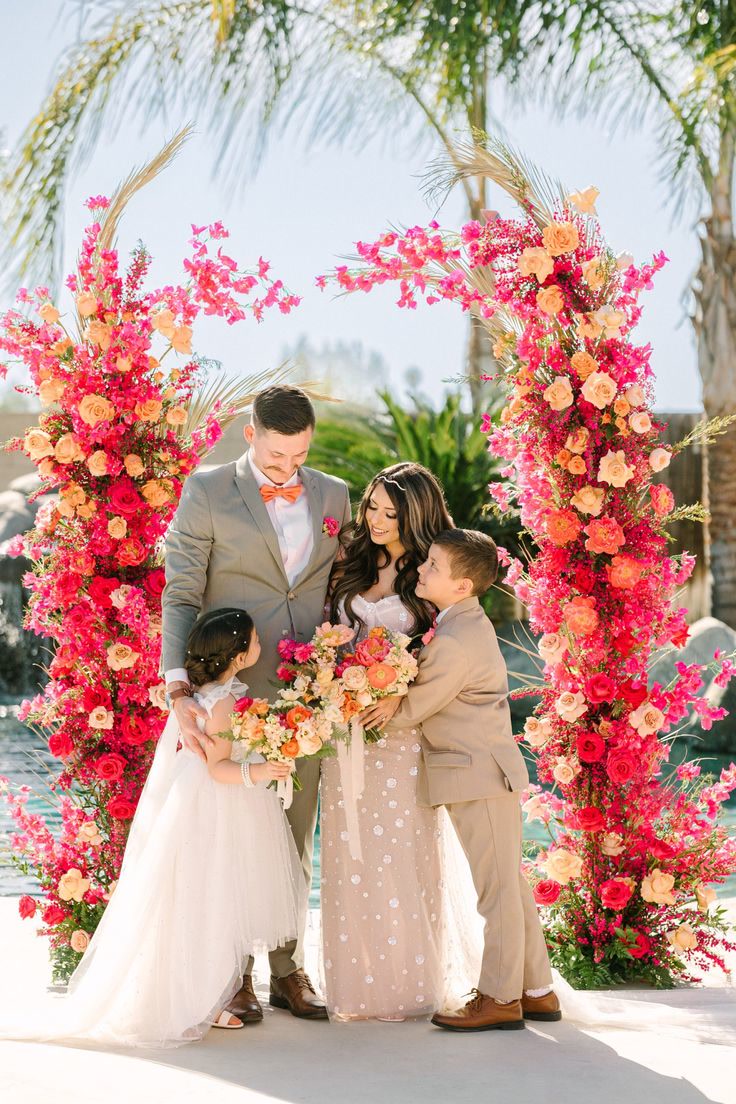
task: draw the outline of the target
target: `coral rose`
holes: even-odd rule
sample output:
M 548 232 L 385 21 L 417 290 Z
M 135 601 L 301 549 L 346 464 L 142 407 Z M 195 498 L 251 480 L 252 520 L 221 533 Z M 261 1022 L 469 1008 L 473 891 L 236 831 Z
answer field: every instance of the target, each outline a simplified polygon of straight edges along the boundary
M 549 254 L 553 257 L 573 251 L 579 246 L 579 234 L 576 226 L 572 222 L 558 223 L 553 222 L 544 228 L 542 234 L 544 246 Z
M 393 685 L 397 680 L 397 673 L 395 669 L 389 665 L 384 663 L 378 663 L 367 668 L 368 683 L 373 689 L 380 690 L 384 690 Z
M 580 456 L 573 456 L 567 466 L 567 470 L 574 475 L 583 475 L 587 473 L 587 466 L 584 459 Z
M 54 456 L 58 463 L 65 465 L 71 464 L 84 459 L 85 454 L 75 436 L 71 432 L 61 436 L 56 443 L 54 450 Z
M 518 261 L 518 267 L 521 274 L 526 277 L 534 275 L 541 284 L 552 274 L 554 267 L 553 261 L 548 252 L 540 247 L 527 247 L 523 251 Z
M 61 900 L 81 902 L 90 886 L 90 881 L 86 878 L 84 878 L 80 869 L 73 866 L 62 876 L 58 884 L 58 895 Z
M 672 905 L 676 903 L 674 891 L 675 878 L 671 875 L 663 873 L 659 868 L 654 868 L 642 882 L 641 895 L 643 900 L 650 903 Z
M 617 391 L 617 385 L 611 376 L 606 371 L 595 371 L 588 376 L 581 389 L 583 397 L 598 409 L 603 409 L 613 401 Z
M 603 507 L 603 502 L 606 492 L 602 489 L 586 485 L 578 490 L 571 498 L 570 503 L 578 511 L 595 517 L 599 515 Z
M 563 616 L 568 629 L 576 636 L 585 636 L 590 635 L 597 629 L 599 622 L 599 616 L 595 608 L 595 600 L 591 598 L 585 598 L 581 596 L 577 596 L 563 606 Z
M 594 215 L 596 212 L 595 207 L 595 203 L 600 193 L 598 189 L 593 186 L 589 186 L 579 192 L 575 192 L 566 197 L 566 201 L 582 214 L 587 214 Z
M 84 953 L 89 945 L 90 939 L 88 933 L 80 929 L 76 929 L 72 934 L 70 938 L 70 946 L 72 950 L 78 953 Z
M 600 884 L 600 899 L 604 907 L 620 912 L 625 908 L 632 896 L 635 884 L 634 879 L 627 877 L 616 877 Z
M 617 554 L 613 559 L 610 565 L 607 565 L 607 572 L 611 586 L 621 589 L 633 589 L 639 582 L 644 572 L 644 566 L 630 556 L 623 554 Z
M 560 411 L 565 409 L 572 405 L 574 398 L 569 378 L 565 376 L 557 376 L 549 386 L 543 391 L 543 397 L 552 409 L 556 411 Z
M 658 517 L 664 517 L 671 513 L 675 505 L 675 501 L 674 496 L 670 488 L 663 484 L 655 484 L 649 487 L 650 498 L 653 510 Z
M 24 438 L 24 449 L 34 462 L 46 457 L 55 455 L 55 451 L 49 434 L 39 428 L 33 428 L 28 431 Z
M 697 935 L 690 924 L 685 923 L 681 925 L 676 929 L 667 932 L 667 938 L 673 949 L 680 951 L 688 951 L 693 950 L 697 947 L 698 943 Z
M 538 905 L 545 906 L 549 906 L 556 902 L 560 895 L 561 890 L 558 882 L 548 879 L 539 882 L 534 886 L 533 893 L 535 901 Z
M 37 904 L 36 900 L 28 895 L 24 895 L 19 898 L 18 907 L 19 914 L 22 919 L 31 918 L 35 915 L 37 908 Z
M 651 469 L 655 472 L 660 472 L 669 466 L 672 454 L 669 450 L 658 447 L 653 450 L 649 457 L 649 462 Z
M 118 671 L 130 668 L 134 666 L 140 657 L 139 653 L 135 652 L 130 645 L 122 641 L 118 641 L 106 649 L 107 663 L 111 670 Z
M 582 870 L 582 859 L 565 848 L 556 848 L 548 853 L 543 866 L 550 879 L 562 885 L 567 885 L 570 881 L 579 877 Z
M 581 530 L 581 523 L 576 513 L 570 509 L 549 510 L 544 522 L 547 535 L 554 545 L 562 547 L 576 540 Z
M 115 414 L 115 409 L 112 403 L 102 396 L 93 393 L 84 396 L 79 404 L 78 411 L 81 419 L 88 425 L 93 428 L 99 423 L 113 420 Z
M 577 351 L 571 358 L 571 364 L 580 379 L 584 381 L 599 369 L 599 363 L 588 353 L 584 351 Z
M 89 317 L 97 311 L 97 297 L 88 290 L 77 295 L 75 300 L 78 313 L 83 318 Z
M 101 477 L 107 474 L 108 457 L 104 450 L 97 450 L 88 456 L 86 462 L 88 468 L 91 474 L 96 477 Z
M 588 551 L 595 554 L 604 554 L 615 555 L 626 542 L 624 531 L 616 520 L 610 516 L 592 520 L 585 528 L 586 538 L 585 546 Z
M 539 308 L 542 312 L 550 316 L 555 316 L 563 310 L 565 304 L 561 289 L 556 285 L 549 285 L 551 286 L 541 288 L 536 295 L 536 301 Z

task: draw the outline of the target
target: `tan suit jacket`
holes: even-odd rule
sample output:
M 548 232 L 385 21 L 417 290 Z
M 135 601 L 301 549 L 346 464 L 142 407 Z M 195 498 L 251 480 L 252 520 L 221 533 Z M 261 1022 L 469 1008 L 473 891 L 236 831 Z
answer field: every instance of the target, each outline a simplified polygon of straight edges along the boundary
M 418 782 L 418 803 L 425 805 L 446 805 L 495 797 L 524 789 L 530 782 L 524 759 L 513 737 L 508 702 L 507 672 L 493 627 L 476 597 L 463 600 L 449 608 L 438 623 L 434 637 L 420 653 L 418 674 L 396 714 L 387 727 L 388 732 L 409 727 L 420 729 L 423 753 Z
M 276 646 L 284 635 L 307 641 L 322 621 L 327 586 L 338 543 L 336 538 L 322 533 L 324 517 L 332 516 L 342 525 L 351 519 L 347 485 L 341 480 L 304 466 L 298 470 L 309 501 L 314 544 L 309 564 L 291 586 L 287 580 L 276 534 L 245 454 L 235 461 L 203 473 L 195 473 L 186 480 L 182 497 L 166 538 L 166 583 L 162 600 L 163 628 L 162 671 L 183 667 L 188 635 L 198 615 L 221 606 L 244 608 L 252 615 L 261 641 L 262 651 L 259 662 L 243 674 L 252 695 L 274 698 L 278 658 Z

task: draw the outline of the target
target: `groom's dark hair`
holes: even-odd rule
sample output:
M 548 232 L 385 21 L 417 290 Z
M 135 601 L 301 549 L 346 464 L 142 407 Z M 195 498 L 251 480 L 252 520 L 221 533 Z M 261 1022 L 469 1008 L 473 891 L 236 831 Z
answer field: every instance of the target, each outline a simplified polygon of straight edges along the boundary
M 495 543 L 491 537 L 479 531 L 456 528 L 444 531 L 435 536 L 433 543 L 438 546 L 444 548 L 448 555 L 452 578 L 456 579 L 469 578 L 473 584 L 473 595 L 479 596 L 485 593 L 495 582 L 498 572 L 498 552 Z
M 253 404 L 253 423 L 256 428 L 277 432 L 284 435 L 294 435 L 316 426 L 316 418 L 314 408 L 307 394 L 297 386 L 286 384 L 270 386 L 257 394 Z

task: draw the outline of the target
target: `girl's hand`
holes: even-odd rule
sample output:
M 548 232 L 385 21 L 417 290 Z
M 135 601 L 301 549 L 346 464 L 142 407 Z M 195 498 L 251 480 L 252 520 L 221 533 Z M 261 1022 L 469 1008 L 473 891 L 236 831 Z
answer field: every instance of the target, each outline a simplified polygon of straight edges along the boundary
M 272 762 L 250 763 L 250 774 L 251 780 L 257 783 L 264 781 L 269 782 L 274 780 L 278 781 L 285 780 L 292 772 L 292 765 L 288 763 Z
M 402 696 L 396 695 L 376 702 L 367 708 L 359 715 L 359 719 L 364 729 L 381 728 L 391 720 L 402 702 Z

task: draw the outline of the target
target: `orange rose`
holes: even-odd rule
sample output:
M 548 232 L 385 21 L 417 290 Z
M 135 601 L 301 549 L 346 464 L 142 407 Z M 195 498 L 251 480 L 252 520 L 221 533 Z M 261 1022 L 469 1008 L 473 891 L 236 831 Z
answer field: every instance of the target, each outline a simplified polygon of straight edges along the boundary
M 192 350 L 191 340 L 192 338 L 192 327 L 183 324 L 175 329 L 171 338 L 171 344 L 175 351 L 184 354 L 191 354 Z
M 574 353 L 570 362 L 581 380 L 585 380 L 594 372 L 598 370 L 599 364 L 591 355 L 584 351 L 579 351 Z
M 141 421 L 154 423 L 158 421 L 161 413 L 162 407 L 161 401 L 154 399 L 149 399 L 142 402 L 138 402 L 135 407 L 135 412 Z
M 170 485 L 169 481 L 164 481 L 150 480 L 142 487 L 141 492 L 146 501 L 154 508 L 159 508 L 169 501 L 171 497 Z
M 582 264 L 582 272 L 583 278 L 588 285 L 593 291 L 598 290 L 605 284 L 605 271 L 602 265 L 602 257 L 596 257 Z
M 397 681 L 397 671 L 387 663 L 377 663 L 367 669 L 368 682 L 371 687 L 377 690 L 385 690 Z
M 58 321 L 60 314 L 57 308 L 50 302 L 46 302 L 40 307 L 38 312 L 43 322 L 49 324 L 54 324 Z
M 131 370 L 132 364 L 131 358 L 127 357 L 119 356 L 116 361 L 116 369 L 122 373 L 126 373 Z
M 581 523 L 577 515 L 573 510 L 565 509 L 551 510 L 545 517 L 545 529 L 548 537 L 557 547 L 562 547 L 574 541 L 579 535 L 581 528 Z
M 572 453 L 581 454 L 586 450 L 590 435 L 589 430 L 583 426 L 579 426 L 569 434 L 565 443 L 565 448 Z
M 57 462 L 65 465 L 83 460 L 85 455 L 74 435 L 69 433 L 59 438 L 54 449 L 54 454 Z
M 567 376 L 557 376 L 549 386 L 543 391 L 543 397 L 550 406 L 552 410 L 559 411 L 563 410 L 572 405 L 574 398 L 570 382 Z
M 57 379 L 45 379 L 40 383 L 38 392 L 40 401 L 43 405 L 49 405 L 59 400 L 63 395 L 66 385 L 64 381 Z
M 182 407 L 173 407 L 168 410 L 166 414 L 166 420 L 169 425 L 174 426 L 182 426 L 187 420 L 188 415 L 186 409 Z
M 115 409 L 110 400 L 93 393 L 85 396 L 79 404 L 78 410 L 80 417 L 87 425 L 94 427 L 101 422 L 111 421 L 115 415 Z
M 109 348 L 111 341 L 111 333 L 110 329 L 105 323 L 98 320 L 92 320 L 88 325 L 84 335 L 86 340 L 93 344 L 98 345 L 104 352 Z
M 280 750 L 281 754 L 288 758 L 296 758 L 299 753 L 299 742 L 294 736 L 280 746 Z
M 579 232 L 572 222 L 558 223 L 553 222 L 544 228 L 542 236 L 544 245 L 548 253 L 553 257 L 573 251 L 579 246 Z
M 605 371 L 595 371 L 588 376 L 582 387 L 582 394 L 585 399 L 598 409 L 602 410 L 612 402 L 618 389 L 614 379 Z
M 572 457 L 571 453 L 566 449 L 561 449 L 556 455 L 555 459 L 558 464 L 563 467 L 567 467 Z
M 548 252 L 540 247 L 527 247 L 523 251 L 518 261 L 518 267 L 521 274 L 526 277 L 534 275 L 540 283 L 544 282 L 553 271 L 553 262 Z
M 127 521 L 121 517 L 117 516 L 112 518 L 108 521 L 107 528 L 108 534 L 115 539 L 123 539 L 127 533 Z
M 104 450 L 97 450 L 88 457 L 86 462 L 89 470 L 92 475 L 97 477 L 101 477 L 107 474 L 107 468 L 108 458 Z
M 143 462 L 139 456 L 135 454 L 129 454 L 124 459 L 124 464 L 127 474 L 132 478 L 142 475 L 145 470 Z
M 84 318 L 89 317 L 97 311 L 97 299 L 95 295 L 89 291 L 85 291 L 76 296 L 76 305 L 78 313 Z
M 541 288 L 536 295 L 536 301 L 539 308 L 542 312 L 548 315 L 553 316 L 557 315 L 564 307 L 564 298 L 560 288 L 556 285 L 549 285 L 551 286 Z
M 363 711 L 364 707 L 358 703 L 354 698 L 347 698 L 341 707 L 343 719 L 347 722 L 354 716 Z
M 578 455 L 572 457 L 567 466 L 569 472 L 574 475 L 584 475 L 587 471 L 586 463 L 582 456 L 576 456 Z
M 39 428 L 33 428 L 26 433 L 24 440 L 24 449 L 33 461 L 37 461 L 45 457 L 54 455 L 54 447 L 51 441 L 49 434 Z
M 591 314 L 586 315 L 580 315 L 578 318 L 577 330 L 578 336 L 582 339 L 586 339 L 597 340 L 602 332 L 602 328 L 597 322 Z

